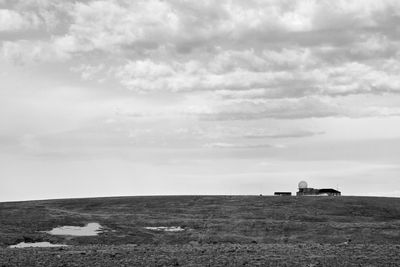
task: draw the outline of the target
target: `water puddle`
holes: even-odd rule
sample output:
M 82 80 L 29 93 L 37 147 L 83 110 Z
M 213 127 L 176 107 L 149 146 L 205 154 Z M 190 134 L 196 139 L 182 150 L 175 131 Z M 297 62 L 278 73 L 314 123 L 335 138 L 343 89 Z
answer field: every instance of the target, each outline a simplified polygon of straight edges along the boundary
M 39 242 L 29 243 L 21 242 L 17 244 L 9 246 L 11 248 L 20 248 L 37 247 L 63 247 L 68 245 L 58 244 L 52 244 L 48 242 Z
M 185 229 L 179 226 L 171 226 L 169 227 L 161 226 L 159 227 L 143 227 L 146 229 L 156 231 L 174 232 L 178 232 L 186 230 Z
M 53 235 L 59 235 L 80 236 L 95 236 L 102 232 L 102 227 L 100 224 L 96 223 L 90 223 L 85 226 L 82 227 L 78 226 L 64 226 L 55 228 L 50 231 L 44 231 L 47 233 Z

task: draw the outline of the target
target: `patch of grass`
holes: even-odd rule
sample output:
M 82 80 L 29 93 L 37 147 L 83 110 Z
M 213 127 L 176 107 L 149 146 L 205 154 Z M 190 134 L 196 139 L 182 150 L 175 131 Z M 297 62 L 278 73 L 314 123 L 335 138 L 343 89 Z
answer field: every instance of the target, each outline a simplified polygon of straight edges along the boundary
M 249 244 L 253 242 L 262 243 L 302 243 L 306 242 L 327 243 L 340 243 L 350 238 L 356 243 L 383 243 L 398 244 L 400 227 L 400 198 L 348 197 L 300 197 L 218 196 L 157 196 L 153 197 L 127 197 L 71 199 L 0 203 L 0 245 L 5 246 L 19 242 L 25 238 L 71 244 L 125 244 L 129 243 L 148 244 L 185 244 L 191 241 L 206 243 L 232 243 Z M 94 237 L 68 237 L 52 236 L 41 232 L 58 226 L 69 225 L 82 226 L 90 222 L 97 222 L 111 230 Z M 169 233 L 146 230 L 144 226 L 182 226 L 187 230 L 177 233 Z

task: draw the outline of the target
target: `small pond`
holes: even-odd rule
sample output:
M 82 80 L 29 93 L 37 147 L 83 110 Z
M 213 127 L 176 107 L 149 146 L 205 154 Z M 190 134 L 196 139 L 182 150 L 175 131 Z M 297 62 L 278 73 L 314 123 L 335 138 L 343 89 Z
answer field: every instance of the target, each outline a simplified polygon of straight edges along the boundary
M 55 228 L 49 231 L 44 231 L 47 233 L 53 235 L 59 235 L 80 236 L 95 236 L 102 232 L 102 227 L 100 224 L 96 223 L 88 223 L 87 225 L 82 227 L 78 226 L 63 226 Z
M 157 227 L 144 227 L 145 229 L 157 231 L 173 232 L 177 232 L 184 231 L 185 229 L 179 226 L 170 226 L 168 227 L 164 226 L 161 226 Z
M 58 244 L 54 244 L 47 242 L 39 242 L 29 243 L 21 242 L 17 244 L 9 246 L 11 248 L 20 248 L 37 247 L 63 247 L 68 245 Z

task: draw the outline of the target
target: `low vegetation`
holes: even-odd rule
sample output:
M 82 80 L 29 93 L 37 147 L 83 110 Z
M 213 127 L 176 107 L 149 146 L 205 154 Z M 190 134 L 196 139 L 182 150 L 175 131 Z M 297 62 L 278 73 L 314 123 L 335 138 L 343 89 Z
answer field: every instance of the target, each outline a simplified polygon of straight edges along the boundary
M 253 254 L 260 258 L 259 251 L 267 250 L 265 255 L 273 256 L 271 249 L 277 249 L 276 255 L 285 260 L 285 247 L 294 251 L 292 255 L 307 253 L 323 258 L 326 250 L 332 250 L 332 257 L 336 260 L 340 259 L 339 251 L 349 251 L 345 246 L 367 250 L 372 246 L 384 248 L 391 255 L 400 248 L 400 198 L 348 197 L 284 197 L 250 196 L 154 196 L 152 197 L 125 197 L 55 200 L 0 203 L 0 259 L 5 260 L 17 253 L 22 255 L 34 250 L 45 252 L 58 249 L 11 249 L 5 247 L 20 242 L 33 242 L 46 241 L 71 245 L 74 247 L 63 248 L 59 258 L 67 257 L 74 251 L 84 249 L 86 254 L 96 251 L 97 258 L 106 257 L 99 247 L 117 251 L 120 247 L 122 258 L 127 259 L 134 255 L 128 253 L 133 245 L 138 254 L 146 258 L 144 251 L 149 251 L 158 255 L 172 255 L 181 262 L 186 262 L 181 256 L 199 253 L 199 257 L 212 259 L 213 247 L 221 250 L 221 257 L 232 254 L 241 255 L 254 265 L 253 258 L 245 256 L 247 249 L 256 250 Z M 58 226 L 70 225 L 81 226 L 91 222 L 100 223 L 104 228 L 102 233 L 97 236 L 78 237 L 64 236 L 54 236 L 44 232 Z M 150 230 L 144 227 L 161 227 L 182 227 L 184 231 L 174 232 Z M 357 252 L 361 258 L 367 256 L 361 250 Z M 317 249 L 314 254 L 308 249 Z M 30 259 L 26 255 L 20 258 Z M 228 260 L 236 257 L 227 257 Z

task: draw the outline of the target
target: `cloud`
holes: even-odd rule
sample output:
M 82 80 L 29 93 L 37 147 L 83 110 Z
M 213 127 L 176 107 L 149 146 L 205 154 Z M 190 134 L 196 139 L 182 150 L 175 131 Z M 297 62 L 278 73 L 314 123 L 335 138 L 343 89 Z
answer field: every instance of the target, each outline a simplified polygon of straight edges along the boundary
M 17 189 L 38 179 L 54 184 L 54 176 L 60 181 L 92 179 L 88 184 L 114 177 L 121 180 L 104 186 L 104 195 L 115 193 L 121 183 L 124 188 L 132 188 L 126 181 L 140 185 L 140 177 L 151 182 L 147 191 L 134 192 L 140 194 L 154 193 L 154 184 L 165 183 L 173 188 L 184 181 L 181 193 L 203 179 L 186 179 L 194 173 L 209 180 L 204 193 L 222 181 L 224 185 L 241 184 L 252 175 L 270 189 L 270 180 L 278 177 L 281 183 L 296 184 L 296 177 L 313 177 L 327 181 L 341 180 L 342 187 L 359 188 L 360 183 L 382 192 L 373 177 L 384 177 L 386 188 L 396 184 L 398 170 L 390 169 L 389 165 L 398 165 L 400 109 L 400 86 L 398 77 L 400 72 L 400 0 L 247 0 L 160 1 L 156 0 L 0 0 L 0 73 L 1 77 L 0 118 L 0 155 L 3 159 L 2 172 Z M 76 195 L 76 186 L 64 191 L 65 197 L 72 193 Z M 382 166 L 379 171 L 369 168 L 376 165 Z M 17 177 L 27 177 L 25 182 Z
M 217 143 L 209 143 L 204 145 L 204 147 L 208 148 L 212 148 L 231 149 L 254 149 L 271 148 L 276 147 L 268 144 L 245 144 L 229 143 L 225 143 L 219 142 Z
M 33 41 L 22 40 L 14 42 L 6 41 L 2 44 L 0 52 L 7 59 L 18 65 L 29 63 L 34 63 L 50 61 L 62 61 L 70 58 L 70 55 L 64 50 L 58 48 L 52 44 L 47 42 L 41 41 Z
M 0 32 L 8 32 L 25 31 L 33 29 L 38 29 L 42 22 L 39 17 L 35 14 L 27 13 L 22 14 L 13 10 L 5 9 L 0 9 Z
M 312 87 L 312 83 L 316 83 L 319 77 L 312 71 L 308 73 L 304 71 L 296 72 L 297 65 L 303 62 L 309 65 L 313 64 L 313 59 L 309 57 L 307 52 L 302 49 L 285 49 L 279 52 L 264 50 L 260 52 L 256 52 L 252 50 L 240 51 L 227 51 L 217 54 L 213 59 L 205 61 L 200 59 L 181 62 L 179 61 L 154 61 L 150 59 L 131 61 L 116 70 L 115 74 L 122 84 L 131 90 L 143 92 L 162 91 L 167 91 L 178 92 L 183 91 L 214 90 L 249 90 L 262 89 L 272 91 L 270 95 L 286 96 L 282 87 L 289 87 L 290 93 L 298 95 L 296 89 L 302 86 L 308 86 Z M 290 84 L 295 87 L 291 91 Z
M 340 1 L 333 3 L 329 1 L 226 1 L 189 3 L 185 1 L 129 1 L 99 0 L 68 3 L 60 1 L 40 1 L 18 2 L 0 11 L 0 28 L 7 31 L 40 30 L 42 35 L 16 35 L 1 42 L 1 52 L 3 57 L 17 64 L 68 61 L 68 69 L 87 82 L 102 82 L 107 81 L 136 93 L 157 97 L 172 94 L 193 95 L 200 98 L 205 94 L 209 94 L 202 103 L 187 104 L 168 110 L 173 113 L 180 109 L 182 113 L 210 120 L 235 120 L 268 118 L 287 119 L 339 116 L 355 116 L 354 108 L 340 102 L 347 96 L 366 95 L 399 94 L 400 83 L 397 77 L 400 70 L 399 37 L 397 26 L 400 21 L 400 2 L 394 0 L 380 1 Z M 368 112 L 376 114 L 398 114 L 392 111 L 375 110 L 372 105 Z M 369 114 L 364 109 L 357 114 Z M 51 28 L 52 21 L 56 26 Z
M 172 60 L 168 61 L 154 61 L 149 59 L 132 61 L 123 66 L 116 69 L 115 76 L 123 85 L 131 90 L 141 92 L 167 91 L 171 92 L 200 91 L 208 90 L 227 97 L 245 97 L 274 98 L 297 97 L 316 95 L 336 96 L 358 94 L 367 94 L 398 93 L 400 86 L 397 76 L 397 72 L 400 67 L 400 62 L 392 59 L 383 60 L 377 64 L 373 64 L 361 62 L 345 62 L 341 64 L 328 64 L 321 59 L 312 54 L 311 50 L 298 48 L 294 49 L 277 51 L 264 50 L 257 52 L 251 51 L 227 51 L 219 53 L 212 59 L 205 62 L 200 59 L 181 62 Z
M 178 35 L 178 23 L 177 18 L 172 9 L 166 2 L 152 0 L 150 1 L 92 1 L 87 3 L 83 2 L 76 2 L 73 7 L 69 12 L 72 20 L 69 26 L 68 32 L 65 37 L 73 39 L 76 45 L 73 50 L 75 52 L 83 51 L 100 50 L 109 53 L 116 53 L 123 50 L 147 49 L 151 49 L 158 46 L 169 35 L 175 32 L 174 36 Z
M 297 119 L 314 117 L 315 118 L 322 117 L 343 116 L 347 114 L 346 109 L 328 100 L 324 100 L 314 97 L 303 97 L 305 98 L 291 99 L 269 100 L 256 99 L 254 100 L 234 100 L 226 102 L 219 106 L 214 108 L 212 111 L 204 114 L 200 114 L 200 117 L 205 120 L 242 120 L 267 118 L 284 119 Z
M 316 132 L 301 130 L 298 130 L 290 132 L 274 133 L 261 133 L 263 132 L 248 134 L 244 136 L 246 138 L 253 139 L 276 138 L 296 138 L 311 137 L 317 135 L 321 135 L 325 133 L 323 132 Z
M 77 67 L 73 67 L 69 69 L 74 72 L 80 73 L 82 79 L 85 80 L 94 80 L 96 76 L 97 76 L 105 69 L 105 65 L 103 64 L 101 64 L 96 66 L 86 65 L 81 65 Z M 97 78 L 98 81 L 102 81 L 102 79 L 98 77 Z

